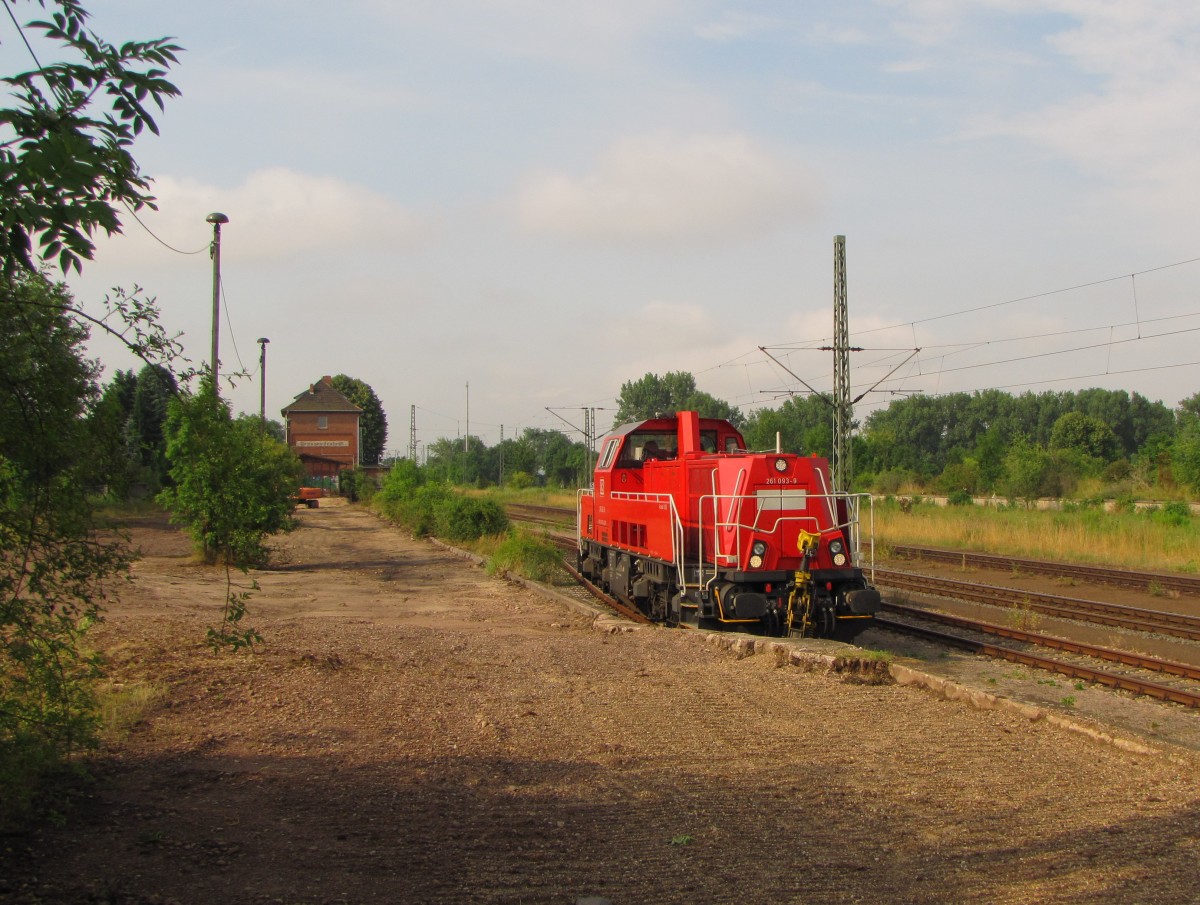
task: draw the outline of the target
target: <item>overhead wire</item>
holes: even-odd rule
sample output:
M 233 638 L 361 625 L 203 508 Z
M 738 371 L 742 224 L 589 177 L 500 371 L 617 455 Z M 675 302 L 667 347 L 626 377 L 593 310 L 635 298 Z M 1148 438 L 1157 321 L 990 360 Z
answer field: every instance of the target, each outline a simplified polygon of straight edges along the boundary
M 195 251 L 188 252 L 174 247 L 161 238 L 149 228 L 132 207 L 125 201 L 123 205 L 136 222 L 153 238 L 160 244 L 171 251 L 183 255 L 188 256 L 202 253 L 209 250 L 212 244 L 211 241 L 207 242 L 200 248 Z

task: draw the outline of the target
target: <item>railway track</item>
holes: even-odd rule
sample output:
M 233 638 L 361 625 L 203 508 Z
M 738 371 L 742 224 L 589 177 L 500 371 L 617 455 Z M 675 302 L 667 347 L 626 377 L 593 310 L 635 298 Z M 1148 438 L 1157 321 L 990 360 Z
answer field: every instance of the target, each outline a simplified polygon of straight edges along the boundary
M 920 637 L 938 643 L 1054 672 L 1084 681 L 1191 707 L 1200 707 L 1200 686 L 1187 687 L 1171 685 L 1129 672 L 1115 672 L 1078 661 L 1071 661 L 935 629 L 882 614 L 875 619 L 881 627 Z M 1112 662 L 1137 670 L 1168 674 L 1200 683 L 1200 669 L 1187 665 L 1131 653 L 1055 638 L 911 607 L 885 604 L 884 611 L 926 621 L 938 622 L 962 631 L 1004 637 L 1024 644 L 1048 647 L 1083 658 Z
M 1126 692 L 1200 709 L 1200 667 L 1022 630 L 887 601 L 877 621 L 879 626 L 934 642 L 1041 669 Z M 1141 631 L 1150 631 L 1190 640 L 1200 640 L 1200 617 L 1120 605 L 877 568 L 874 581 L 880 586 L 955 599 L 1027 609 L 1055 617 Z M 563 527 L 575 514 L 560 507 L 509 505 L 510 514 L 517 520 L 541 526 Z M 608 607 L 637 622 L 649 622 L 643 614 L 610 598 L 580 575 L 564 557 L 564 566 L 582 586 Z M 995 556 L 985 565 L 971 554 L 955 554 L 951 551 L 933 551 L 948 555 L 936 561 L 962 562 L 982 568 L 1014 567 L 1012 563 L 1036 562 Z M 1140 578 L 1122 586 L 1148 590 L 1151 573 L 1100 570 Z M 567 555 L 575 550 L 574 537 L 547 531 L 547 536 Z M 1186 684 L 1172 685 L 1144 674 L 1172 676 Z M 1055 571 L 1048 569 L 1040 574 L 1074 575 L 1072 566 L 1064 566 Z M 1059 653 L 1058 657 L 1035 652 L 1030 647 L 1051 648 Z M 1002 638 L 1017 646 L 995 643 L 988 638 Z M 901 548 L 910 556 L 921 547 Z M 1115 664 L 1115 670 L 1097 664 Z
M 876 568 L 875 583 L 880 586 L 966 601 L 1020 608 L 1059 618 L 1084 621 L 1131 630 L 1158 633 L 1191 640 L 1200 640 L 1200 617 L 1177 613 L 1139 608 L 1123 605 L 983 584 L 901 571 Z
M 1090 565 L 1061 563 L 991 554 L 902 545 L 890 548 L 895 556 L 907 559 L 956 564 L 965 567 L 988 569 L 1075 579 L 1147 592 L 1153 588 L 1185 594 L 1200 596 L 1200 577 L 1173 573 L 1160 573 Z

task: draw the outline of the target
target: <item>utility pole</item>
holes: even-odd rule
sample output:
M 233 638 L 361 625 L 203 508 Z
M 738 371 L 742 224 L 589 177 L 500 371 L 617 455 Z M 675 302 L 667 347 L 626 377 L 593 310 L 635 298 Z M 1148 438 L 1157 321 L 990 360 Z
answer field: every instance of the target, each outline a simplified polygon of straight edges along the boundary
M 213 224 L 214 236 L 210 248 L 210 253 L 213 263 L 212 294 L 212 328 L 210 370 L 215 394 L 219 396 L 219 314 L 220 292 L 220 259 L 221 225 L 230 221 L 224 213 L 212 212 L 206 218 L 206 222 Z
M 260 337 L 257 341 L 260 346 L 260 418 L 264 431 L 266 424 L 265 406 L 266 370 L 266 345 L 271 341 L 265 337 Z
M 409 458 L 414 464 L 420 464 L 415 460 L 417 459 L 416 418 L 416 407 L 413 403 L 410 408 L 410 435 L 408 452 Z
M 853 408 L 850 397 L 847 283 L 845 236 L 837 235 L 834 241 L 834 417 L 833 482 L 835 491 L 848 493 L 852 477 L 851 442 L 850 434 Z

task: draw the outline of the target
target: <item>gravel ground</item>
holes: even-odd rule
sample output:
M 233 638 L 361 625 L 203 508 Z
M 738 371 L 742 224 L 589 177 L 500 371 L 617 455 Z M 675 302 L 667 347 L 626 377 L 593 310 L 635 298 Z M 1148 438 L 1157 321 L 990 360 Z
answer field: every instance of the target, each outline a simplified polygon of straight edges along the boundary
M 1196 883 L 1200 838 L 1196 760 L 1188 752 L 1137 754 L 1006 710 L 982 710 L 914 688 L 791 666 L 778 656 L 743 656 L 706 642 L 700 633 L 648 628 L 616 633 L 599 631 L 592 618 L 486 573 L 423 541 L 415 541 L 356 507 L 325 505 L 297 513 L 303 527 L 279 541 L 276 569 L 257 573 L 251 620 L 267 641 L 254 655 L 212 655 L 201 640 L 222 598 L 224 575 L 194 564 L 181 537 L 161 524 L 136 527 L 144 553 L 135 582 L 96 634 L 125 688 L 153 682 L 160 694 L 136 729 L 95 759 L 96 781 L 64 826 L 2 841 L 0 900 L 22 903 L 571 903 L 595 897 L 623 903 L 934 902 L 1200 902 Z

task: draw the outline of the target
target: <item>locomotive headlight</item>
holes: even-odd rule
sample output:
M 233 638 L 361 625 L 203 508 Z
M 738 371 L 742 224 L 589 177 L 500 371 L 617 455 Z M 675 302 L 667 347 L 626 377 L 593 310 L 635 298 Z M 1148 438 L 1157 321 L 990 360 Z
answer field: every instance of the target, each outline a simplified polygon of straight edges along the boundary
M 761 555 L 752 555 L 749 560 L 750 567 L 756 569 L 761 568 L 763 564 L 763 559 Z
M 846 565 L 847 559 L 844 542 L 840 539 L 834 539 L 829 543 L 829 548 L 834 564 L 838 566 Z
M 774 465 L 775 470 L 780 473 L 787 471 L 788 463 L 785 459 L 780 458 L 775 460 Z
M 764 541 L 760 540 L 754 542 L 751 550 L 752 554 L 760 557 L 764 555 L 767 549 L 767 545 Z

